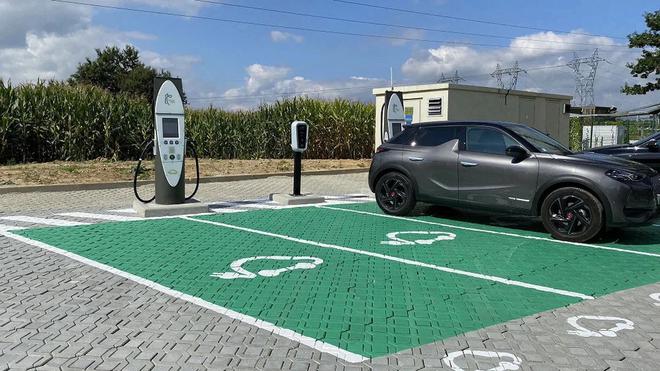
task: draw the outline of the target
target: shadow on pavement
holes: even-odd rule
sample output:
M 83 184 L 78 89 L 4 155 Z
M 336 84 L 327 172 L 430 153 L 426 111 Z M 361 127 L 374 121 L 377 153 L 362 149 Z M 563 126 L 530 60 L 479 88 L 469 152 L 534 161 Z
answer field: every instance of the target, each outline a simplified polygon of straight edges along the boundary
M 473 211 L 469 211 L 432 205 L 421 205 L 414 210 L 414 216 L 428 216 L 439 218 L 471 223 L 482 224 L 485 226 L 491 226 L 515 229 L 522 231 L 526 231 L 540 233 L 549 238 L 552 238 L 544 228 L 538 217 L 517 216 L 498 214 L 491 214 Z M 642 227 L 620 228 L 611 229 L 600 235 L 597 239 L 590 243 L 637 246 L 660 245 L 660 226 L 655 226 L 651 225 Z

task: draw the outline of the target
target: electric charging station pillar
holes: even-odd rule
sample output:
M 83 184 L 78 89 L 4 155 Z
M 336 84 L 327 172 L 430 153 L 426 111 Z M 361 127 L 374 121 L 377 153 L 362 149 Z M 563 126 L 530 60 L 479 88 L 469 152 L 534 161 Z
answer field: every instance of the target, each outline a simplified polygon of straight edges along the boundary
M 155 119 L 154 144 L 155 174 L 155 203 L 163 205 L 183 204 L 185 200 L 185 119 L 182 98 L 182 85 L 180 79 L 156 78 L 154 82 L 154 113 Z
M 135 172 L 134 185 L 134 191 L 137 199 L 134 203 L 134 209 L 142 217 L 192 214 L 208 212 L 208 205 L 200 203 L 192 198 L 197 191 L 199 184 L 199 164 L 194 145 L 186 139 L 185 120 L 185 112 L 183 102 L 183 93 L 181 79 L 175 78 L 155 78 L 153 107 L 154 123 L 153 151 L 155 166 L 155 196 L 147 201 L 139 197 L 137 189 L 137 179 L 140 169 L 141 157 Z M 195 156 L 197 172 L 197 183 L 193 194 L 187 198 L 185 194 L 185 161 L 186 149 L 189 144 Z M 155 204 L 149 203 L 155 199 Z
M 294 155 L 293 190 L 293 194 L 272 194 L 271 199 L 276 202 L 281 204 L 288 205 L 309 204 L 314 203 L 321 203 L 326 200 L 322 197 L 309 194 L 301 194 L 302 160 L 302 153 L 307 150 L 309 135 L 309 128 L 307 123 L 302 121 L 294 121 L 291 125 L 291 145 Z

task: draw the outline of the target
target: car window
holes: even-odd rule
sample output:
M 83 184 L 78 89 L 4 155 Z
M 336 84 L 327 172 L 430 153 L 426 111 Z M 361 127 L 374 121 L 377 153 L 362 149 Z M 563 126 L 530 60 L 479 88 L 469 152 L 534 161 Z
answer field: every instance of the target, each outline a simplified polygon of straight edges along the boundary
M 538 152 L 565 155 L 571 154 L 571 151 L 566 148 L 560 143 L 548 135 L 541 132 L 536 129 L 521 125 L 511 125 L 507 128 L 520 136 L 535 147 Z
M 448 126 L 446 127 L 437 127 L 419 128 L 419 129 L 415 138 L 415 145 L 420 146 L 437 146 L 458 138 L 459 128 L 454 126 Z
M 416 130 L 418 129 L 411 127 L 407 127 L 409 128 L 406 128 L 396 136 L 387 142 L 393 144 L 398 144 L 409 145 L 413 142 L 415 134 Z
M 501 155 L 505 155 L 506 148 L 513 145 L 519 145 L 516 141 L 508 135 L 494 128 L 482 127 L 472 127 L 467 129 L 466 147 L 466 151 Z
M 649 141 L 654 139 L 660 141 L 660 131 L 659 133 L 655 133 L 649 136 L 632 143 L 632 145 L 637 146 L 639 146 Z

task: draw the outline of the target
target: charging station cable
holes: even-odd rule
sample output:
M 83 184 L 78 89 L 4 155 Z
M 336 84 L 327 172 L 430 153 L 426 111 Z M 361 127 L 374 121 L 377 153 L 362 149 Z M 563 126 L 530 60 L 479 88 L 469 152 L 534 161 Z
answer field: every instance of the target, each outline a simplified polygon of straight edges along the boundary
M 141 198 L 138 192 L 137 187 L 138 176 L 142 173 L 141 168 L 141 164 L 148 149 L 150 149 L 154 144 L 154 140 L 150 140 L 145 143 L 137 164 L 134 170 L 133 189 L 136 197 L 140 202 L 145 203 L 150 203 L 155 199 L 155 195 L 149 199 L 145 199 Z M 200 179 L 199 160 L 197 154 L 195 145 L 193 140 L 187 138 L 187 146 L 191 149 L 193 156 L 195 160 L 196 170 L 196 182 L 194 190 L 191 195 L 185 198 L 185 200 L 189 200 L 193 198 L 199 189 Z
M 196 184 L 193 193 L 189 196 L 185 198 L 185 200 L 189 200 L 193 198 L 197 192 L 199 187 L 200 181 L 199 159 L 198 158 L 195 145 L 193 140 L 189 138 L 187 138 L 187 145 L 191 150 L 195 160 L 196 168 Z
M 150 203 L 155 199 L 155 195 L 151 198 L 147 200 L 143 199 L 139 196 L 137 188 L 137 184 L 138 176 L 142 173 L 141 168 L 141 163 L 148 149 L 154 145 L 154 140 L 147 140 L 144 145 L 137 164 L 134 170 L 133 188 L 135 196 L 140 202 L 145 203 Z

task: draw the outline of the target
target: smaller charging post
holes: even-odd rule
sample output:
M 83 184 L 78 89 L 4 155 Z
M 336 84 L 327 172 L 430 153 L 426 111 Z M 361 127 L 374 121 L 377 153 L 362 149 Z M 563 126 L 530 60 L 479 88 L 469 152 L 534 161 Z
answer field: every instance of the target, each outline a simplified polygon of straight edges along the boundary
M 291 125 L 291 146 L 294 153 L 294 168 L 293 191 L 293 196 L 301 196 L 301 170 L 302 154 L 307 148 L 308 135 L 309 129 L 307 123 L 300 121 L 294 121 Z
M 293 179 L 293 194 L 272 194 L 271 199 L 279 204 L 290 205 L 320 203 L 324 202 L 325 198 L 309 194 L 301 194 L 302 163 L 302 153 L 307 150 L 309 139 L 309 127 L 307 123 L 303 121 L 294 121 L 291 125 L 291 146 L 293 153 L 294 164 Z

